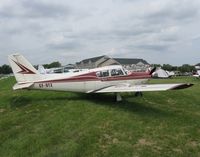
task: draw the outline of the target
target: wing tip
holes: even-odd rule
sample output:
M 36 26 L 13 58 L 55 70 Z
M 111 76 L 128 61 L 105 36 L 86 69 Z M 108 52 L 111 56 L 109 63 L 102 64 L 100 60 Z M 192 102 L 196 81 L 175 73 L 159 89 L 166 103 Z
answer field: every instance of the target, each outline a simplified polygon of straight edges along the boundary
M 181 84 L 176 86 L 170 89 L 173 90 L 178 90 L 188 88 L 194 85 L 195 84 L 188 83 L 184 83 L 186 84 Z

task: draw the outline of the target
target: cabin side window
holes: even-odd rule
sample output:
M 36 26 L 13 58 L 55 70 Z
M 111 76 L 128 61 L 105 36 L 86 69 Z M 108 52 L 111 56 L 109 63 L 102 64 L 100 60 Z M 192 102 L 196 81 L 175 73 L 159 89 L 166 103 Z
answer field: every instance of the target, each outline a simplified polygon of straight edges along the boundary
M 96 73 L 97 77 L 109 77 L 109 71 L 107 70 L 103 70 L 105 71 L 100 71 Z
M 112 69 L 111 72 L 111 76 L 117 76 L 124 75 L 123 71 L 120 69 Z

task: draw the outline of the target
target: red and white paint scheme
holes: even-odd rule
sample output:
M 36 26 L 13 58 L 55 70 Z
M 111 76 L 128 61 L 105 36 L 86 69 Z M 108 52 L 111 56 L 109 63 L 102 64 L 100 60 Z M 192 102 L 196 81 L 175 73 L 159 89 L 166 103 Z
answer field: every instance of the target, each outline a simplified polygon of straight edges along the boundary
M 187 88 L 193 85 L 191 84 L 180 83 L 174 84 L 146 84 L 149 78 L 151 78 L 153 71 L 143 72 L 138 72 L 128 73 L 124 70 L 122 66 L 116 65 L 103 67 L 99 68 L 91 69 L 75 73 L 48 74 L 40 74 L 22 55 L 18 54 L 13 54 L 8 56 L 8 59 L 12 68 L 14 74 L 17 81 L 13 88 L 14 90 L 21 89 L 36 89 L 45 90 L 68 91 L 74 92 L 95 93 L 106 93 L 110 92 L 112 93 L 116 93 L 117 102 L 121 100 L 120 92 L 132 92 L 155 91 L 160 91 L 180 89 Z

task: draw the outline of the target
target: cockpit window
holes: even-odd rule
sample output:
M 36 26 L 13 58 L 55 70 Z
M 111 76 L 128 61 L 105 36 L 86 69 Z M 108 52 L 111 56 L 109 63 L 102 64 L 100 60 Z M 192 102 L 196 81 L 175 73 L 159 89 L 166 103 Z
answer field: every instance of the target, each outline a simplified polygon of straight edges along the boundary
M 111 72 L 111 76 L 115 76 L 124 75 L 123 71 L 120 69 L 112 69 Z

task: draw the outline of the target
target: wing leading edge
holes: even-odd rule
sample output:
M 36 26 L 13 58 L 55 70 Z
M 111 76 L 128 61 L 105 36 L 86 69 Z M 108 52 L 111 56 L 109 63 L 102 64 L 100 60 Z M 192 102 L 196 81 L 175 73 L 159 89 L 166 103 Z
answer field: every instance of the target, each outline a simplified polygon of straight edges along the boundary
M 194 84 L 190 84 L 180 83 L 178 84 L 145 84 L 141 85 L 127 86 L 110 86 L 106 88 L 101 89 L 90 92 L 93 93 L 111 93 L 128 92 L 135 92 L 152 91 L 158 91 L 175 90 L 182 89 L 191 87 Z

